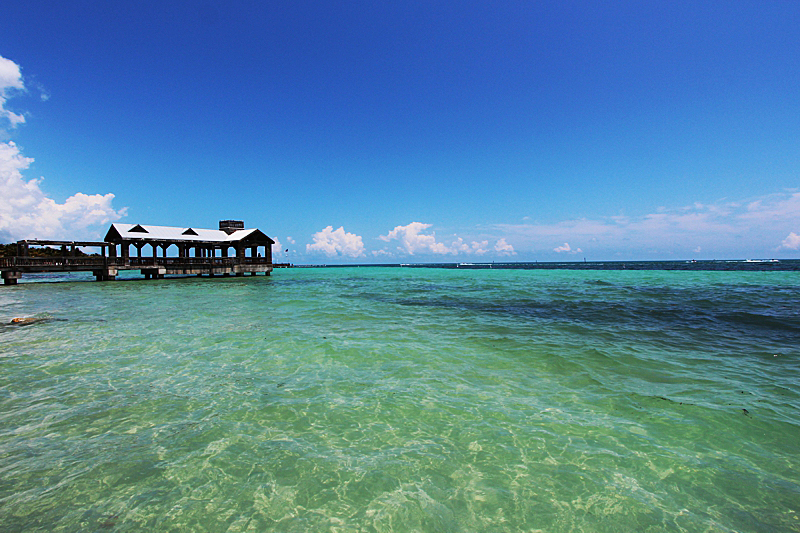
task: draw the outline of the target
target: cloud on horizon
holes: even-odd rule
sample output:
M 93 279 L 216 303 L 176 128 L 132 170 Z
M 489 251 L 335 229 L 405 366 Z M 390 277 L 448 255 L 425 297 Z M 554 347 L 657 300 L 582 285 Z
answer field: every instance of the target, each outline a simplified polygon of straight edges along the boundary
M 559 253 L 566 253 L 575 254 L 580 253 L 582 252 L 581 248 L 577 248 L 574 251 L 566 241 L 564 244 L 553 249 L 554 252 Z
M 273 254 L 273 258 L 278 257 L 278 254 L 283 252 L 284 250 L 283 245 L 280 240 L 276 237 L 271 237 L 274 241 L 274 243 L 271 248 L 272 254 Z
M 779 249 L 798 250 L 800 249 L 800 235 L 794 232 L 790 232 L 788 236 L 783 240 Z
M 480 256 L 492 253 L 497 256 L 509 256 L 517 254 L 513 246 L 502 238 L 496 241 L 494 247 L 490 246 L 490 241 L 486 238 L 479 240 L 466 240 L 462 237 L 454 236 L 452 241 L 448 243 L 438 241 L 435 233 L 425 233 L 433 224 L 413 222 L 406 225 L 399 225 L 384 235 L 380 235 L 377 239 L 387 242 L 397 241 L 398 245 L 394 251 L 386 248 L 367 251 L 364 245 L 362 236 L 347 232 L 341 227 L 336 230 L 330 225 L 312 236 L 313 242 L 306 245 L 305 253 L 310 254 L 323 254 L 328 257 L 355 258 L 365 257 L 368 252 L 372 257 L 385 259 L 401 256 L 420 256 L 450 255 L 455 256 L 461 255 Z
M 580 254 L 609 259 L 616 257 L 641 258 L 654 255 L 660 258 L 695 256 L 700 253 L 718 256 L 756 253 L 768 256 L 775 251 L 800 251 L 800 235 L 788 229 L 800 226 L 800 192 L 788 191 L 739 202 L 698 203 L 678 208 L 660 208 L 655 212 L 636 217 L 620 215 L 590 219 L 575 219 L 546 224 L 527 223 L 512 225 L 499 224 L 483 229 L 480 238 L 453 235 L 452 240 L 440 240 L 430 223 L 414 222 L 397 226 L 377 238 L 386 243 L 395 243 L 395 247 L 367 251 L 360 236 L 329 226 L 313 236 L 314 242 L 305 246 L 308 253 L 323 253 L 330 257 L 363 257 L 368 254 L 376 258 L 415 256 L 428 261 L 437 256 L 482 256 L 488 254 L 494 257 L 513 256 L 523 253 L 523 260 L 532 260 L 535 250 L 539 259 L 561 254 L 572 255 Z M 489 245 L 492 234 L 501 234 L 493 246 Z
M 800 226 L 800 192 L 786 191 L 739 202 L 725 201 L 713 204 L 698 203 L 677 208 L 659 208 L 656 212 L 638 216 L 617 215 L 593 219 L 583 218 L 550 223 L 496 224 L 491 229 L 501 232 L 519 248 L 523 246 L 529 250 L 545 248 L 557 253 L 578 253 L 579 249 L 572 249 L 568 242 L 579 241 L 584 252 L 617 250 L 640 255 L 644 252 L 658 254 L 667 257 L 671 254 L 698 253 L 701 249 L 707 253 L 722 253 L 726 250 L 743 253 L 763 246 L 763 253 L 776 249 L 795 250 L 792 236 L 784 238 L 789 230 Z
M 5 242 L 29 238 L 86 240 L 96 238 L 99 234 L 96 227 L 118 220 L 126 215 L 127 208 L 116 210 L 112 207 L 112 201 L 115 197 L 113 193 L 88 195 L 80 192 L 74 194 L 61 203 L 49 198 L 40 186 L 44 178 L 26 180 L 21 172 L 28 169 L 34 159 L 23 155 L 17 145 L 13 141 L 0 142 L 0 241 Z M 8 111 L 5 107 L 8 97 L 16 92 L 23 92 L 25 88 L 19 67 L 16 63 L 0 56 L 0 121 L 6 121 L 12 130 L 25 121 L 25 116 Z M 0 129 L 3 133 L 10 133 L 6 130 Z
M 313 244 L 306 244 L 306 252 L 311 253 L 322 253 L 329 257 L 343 256 L 352 258 L 365 257 L 365 249 L 361 236 L 346 232 L 341 226 L 335 230 L 330 225 L 312 236 Z
M 439 255 L 456 255 L 463 254 L 480 256 L 489 252 L 489 240 L 485 239 L 480 241 L 474 240 L 468 243 L 462 237 L 454 236 L 455 240 L 448 244 L 437 240 L 435 232 L 428 234 L 422 233 L 434 225 L 427 223 L 413 222 L 404 226 L 398 225 L 386 235 L 378 236 L 383 242 L 399 241 L 399 245 L 395 248 L 400 255 L 434 254 Z M 503 243 L 498 242 L 495 246 L 495 250 L 501 255 L 510 255 L 514 253 L 513 247 L 501 239 Z M 391 256 L 395 254 L 383 249 L 379 254 Z
M 500 238 L 495 244 L 494 248 L 498 255 L 503 256 L 516 255 L 516 252 L 511 244 L 507 243 L 505 238 Z
M 435 233 L 430 235 L 420 233 L 426 230 L 433 225 L 419 222 L 413 222 L 404 226 L 398 225 L 386 235 L 379 236 L 379 239 L 388 242 L 394 240 L 398 240 L 400 244 L 397 248 L 398 251 L 410 255 L 414 255 L 415 253 L 426 252 L 437 254 L 444 254 L 451 253 L 449 249 L 442 243 L 436 241 Z

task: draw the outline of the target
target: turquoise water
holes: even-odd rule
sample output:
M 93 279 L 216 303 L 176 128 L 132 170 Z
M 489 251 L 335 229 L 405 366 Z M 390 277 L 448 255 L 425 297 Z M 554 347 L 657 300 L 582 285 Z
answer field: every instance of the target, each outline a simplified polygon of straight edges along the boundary
M 278 269 L 271 277 L 106 282 L 29 283 L 0 288 L 0 321 L 31 315 L 55 319 L 27 326 L 0 326 L 0 523 L 3 531 L 345 532 L 800 531 L 800 312 L 797 307 L 800 278 L 796 272 L 715 272 L 407 269 L 403 268 Z

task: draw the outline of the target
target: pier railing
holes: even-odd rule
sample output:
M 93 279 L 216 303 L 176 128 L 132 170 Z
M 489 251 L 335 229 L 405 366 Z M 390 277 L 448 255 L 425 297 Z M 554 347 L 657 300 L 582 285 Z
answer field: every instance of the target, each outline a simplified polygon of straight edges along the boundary
M 255 257 L 140 257 L 127 258 L 94 256 L 84 257 L 33 257 L 16 256 L 12 257 L 0 257 L 0 268 L 7 269 L 19 268 L 24 269 L 39 268 L 50 269 L 62 267 L 75 268 L 103 268 L 107 267 L 130 268 L 145 267 L 190 268 L 194 266 L 211 266 L 222 267 L 240 265 L 272 265 L 272 261 L 267 258 Z
M 243 257 L 245 258 L 231 257 L 146 257 L 137 258 L 135 257 L 124 260 L 121 258 L 109 258 L 109 266 L 143 267 L 158 266 L 178 268 L 197 266 L 213 266 L 222 267 L 240 265 L 272 265 L 271 259 L 263 258 Z
M 0 268 L 31 267 L 59 267 L 63 266 L 78 267 L 103 267 L 110 264 L 107 258 L 90 256 L 92 257 L 28 257 L 17 256 L 13 257 L 6 257 L 0 258 Z

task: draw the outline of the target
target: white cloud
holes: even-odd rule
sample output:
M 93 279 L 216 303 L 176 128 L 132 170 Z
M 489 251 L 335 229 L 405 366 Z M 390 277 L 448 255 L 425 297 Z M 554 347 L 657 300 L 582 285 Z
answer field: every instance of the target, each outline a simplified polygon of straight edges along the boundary
M 493 228 L 529 248 L 543 247 L 549 242 L 568 242 L 576 238 L 591 244 L 593 253 L 608 254 L 656 255 L 667 257 L 672 254 L 685 255 L 701 248 L 703 253 L 735 257 L 741 254 L 766 253 L 777 245 L 792 227 L 800 226 L 800 192 L 791 190 L 748 199 L 732 201 L 727 199 L 714 203 L 695 203 L 675 208 L 663 207 L 640 216 L 618 215 L 588 219 L 563 220 L 547 224 L 532 223 L 497 225 Z M 553 250 L 557 253 L 572 253 L 560 246 Z M 790 249 L 782 245 L 781 249 Z
M 345 232 L 342 226 L 334 231 L 331 225 L 313 235 L 313 244 L 306 244 L 306 251 L 311 253 L 320 252 L 330 257 L 341 255 L 354 258 L 365 256 L 365 251 L 361 236 Z
M 401 243 L 396 249 L 403 254 L 414 255 L 420 253 L 430 253 L 442 255 L 447 254 L 455 255 L 462 254 L 482 255 L 488 252 L 489 240 L 465 242 L 463 238 L 458 237 L 448 245 L 436 240 L 435 233 L 429 235 L 422 233 L 433 225 L 416 221 L 404 226 L 397 226 L 386 235 L 378 236 L 382 241 L 389 242 L 396 239 Z
M 702 247 L 698 246 L 692 251 L 695 253 L 699 253 L 701 252 L 701 248 Z
M 566 253 L 575 254 L 580 253 L 582 252 L 581 248 L 578 248 L 574 250 L 571 249 L 570 245 L 566 242 L 561 246 L 559 246 L 553 249 L 554 252 L 559 253 Z
M 482 255 L 488 252 L 489 240 L 484 240 L 480 242 L 473 241 L 471 244 L 471 253 L 478 255 Z
M 779 249 L 797 250 L 800 249 L 800 236 L 794 232 L 790 232 L 788 236 L 783 240 Z
M 800 218 L 800 192 L 793 193 L 780 193 L 768 195 L 751 202 L 746 207 L 746 212 L 739 215 L 739 219 L 759 222 L 776 221 Z
M 59 203 L 48 197 L 40 187 L 43 178 L 25 181 L 22 172 L 28 168 L 34 159 L 24 156 L 14 142 L 0 142 L 0 241 L 5 242 L 27 238 L 85 240 L 96 239 L 100 234 L 92 226 L 108 224 L 126 215 L 126 207 L 116 211 L 111 205 L 114 195 L 110 193 L 103 195 L 97 194 L 89 195 L 78 192 L 66 199 L 64 203 Z M 19 66 L 12 61 L 0 56 L 0 121 L 5 118 L 12 128 L 25 121 L 23 116 L 4 109 L 7 98 L 16 91 L 25 91 Z
M 480 241 L 482 242 L 472 241 L 469 245 L 460 237 L 458 237 L 449 248 L 451 253 L 455 254 L 460 253 L 479 255 L 485 254 L 488 250 L 488 240 Z
M 16 114 L 6 109 L 5 104 L 9 96 L 16 91 L 24 91 L 24 85 L 19 66 L 10 60 L 0 56 L 0 118 L 6 118 L 13 129 L 17 124 L 26 122 L 24 116 L 20 114 Z
M 8 242 L 15 240 L 35 238 L 44 239 L 87 239 L 96 238 L 96 232 L 91 231 L 91 226 L 108 224 L 126 215 L 126 207 L 116 211 L 112 206 L 113 194 L 109 193 L 104 195 L 77 193 L 69 197 L 62 205 L 47 197 L 40 187 L 41 179 L 25 181 L 21 171 L 27 169 L 33 159 L 22 155 L 14 142 L 0 143 L 0 241 Z
M 272 246 L 272 250 L 273 260 L 277 263 L 284 262 L 288 262 L 290 258 L 295 256 L 296 250 L 290 250 L 290 245 L 294 244 L 294 240 L 290 237 L 285 238 L 288 244 L 281 241 L 277 236 L 272 237 L 275 242 Z
M 502 256 L 509 255 L 517 255 L 512 245 L 506 242 L 506 238 L 500 238 L 496 243 L 494 248 L 497 253 Z
M 399 240 L 401 245 L 397 247 L 399 251 L 412 255 L 418 252 L 430 252 L 438 254 L 445 254 L 451 252 L 444 244 L 436 242 L 435 235 L 426 235 L 419 233 L 429 228 L 433 225 L 417 222 L 413 222 L 405 226 L 397 226 L 386 235 L 379 236 L 380 239 L 386 242 L 393 240 Z

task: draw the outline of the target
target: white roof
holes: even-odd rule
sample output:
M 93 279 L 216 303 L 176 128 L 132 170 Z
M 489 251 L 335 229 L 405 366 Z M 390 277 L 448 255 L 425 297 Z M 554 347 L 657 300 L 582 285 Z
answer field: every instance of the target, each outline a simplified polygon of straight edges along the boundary
M 225 231 L 197 228 L 158 226 L 120 223 L 115 223 L 111 225 L 120 235 L 124 239 L 163 240 L 192 241 L 217 242 L 236 242 L 259 230 L 255 229 L 247 229 L 237 230 L 228 235 Z M 146 231 L 130 231 L 134 228 L 141 228 Z

